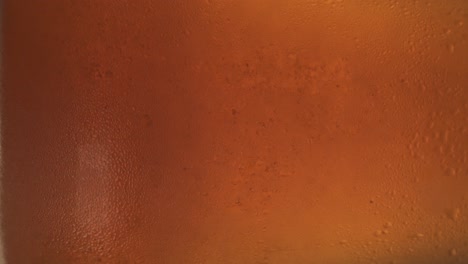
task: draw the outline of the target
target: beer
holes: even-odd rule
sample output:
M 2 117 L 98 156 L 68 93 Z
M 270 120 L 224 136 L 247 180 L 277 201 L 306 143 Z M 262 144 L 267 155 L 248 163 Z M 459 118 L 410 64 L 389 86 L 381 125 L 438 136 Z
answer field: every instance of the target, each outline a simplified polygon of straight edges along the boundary
M 127 1 L 6 0 L 3 4 L 2 151 L 2 225 L 5 263 L 206 263 L 299 264 L 306 263 L 463 263 L 468 261 L 468 73 L 467 25 L 468 5 L 466 1 L 263 0 Z

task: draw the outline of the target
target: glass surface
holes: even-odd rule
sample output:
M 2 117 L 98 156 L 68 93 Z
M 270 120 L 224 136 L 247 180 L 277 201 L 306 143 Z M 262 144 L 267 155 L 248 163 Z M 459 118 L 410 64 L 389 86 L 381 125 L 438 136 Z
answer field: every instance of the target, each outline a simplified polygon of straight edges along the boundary
M 122 0 L 108 1 L 86 0 L 5 0 L 3 10 L 2 149 L 3 153 L 2 202 L 4 252 L 7 264 L 54 263 L 117 263 L 296 264 L 329 263 L 468 263 L 468 1 L 417 0 L 413 1 L 343 0 Z

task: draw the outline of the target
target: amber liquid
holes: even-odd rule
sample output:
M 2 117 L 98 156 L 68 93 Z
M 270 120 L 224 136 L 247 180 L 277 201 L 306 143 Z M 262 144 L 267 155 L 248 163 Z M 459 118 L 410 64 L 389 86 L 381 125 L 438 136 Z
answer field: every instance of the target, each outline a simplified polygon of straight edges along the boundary
M 2 149 L 3 153 L 2 204 L 4 253 L 7 263 L 120 263 L 293 264 L 326 263 L 467 263 L 468 257 L 468 1 L 263 0 L 81 1 L 46 0 L 42 1 L 4 0 L 3 17 Z

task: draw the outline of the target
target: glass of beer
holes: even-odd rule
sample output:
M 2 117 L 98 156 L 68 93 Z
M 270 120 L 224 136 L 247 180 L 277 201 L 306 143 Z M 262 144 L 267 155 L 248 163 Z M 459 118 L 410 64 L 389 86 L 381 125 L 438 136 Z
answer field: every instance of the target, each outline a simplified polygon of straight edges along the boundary
M 132 0 L 99 1 L 91 0 L 3 0 L 2 13 L 1 146 L 2 155 L 1 200 L 3 259 L 8 264 L 124 263 L 199 264 L 422 263 L 467 263 L 468 255 L 468 1 L 423 0 L 407 1 L 347 0 Z

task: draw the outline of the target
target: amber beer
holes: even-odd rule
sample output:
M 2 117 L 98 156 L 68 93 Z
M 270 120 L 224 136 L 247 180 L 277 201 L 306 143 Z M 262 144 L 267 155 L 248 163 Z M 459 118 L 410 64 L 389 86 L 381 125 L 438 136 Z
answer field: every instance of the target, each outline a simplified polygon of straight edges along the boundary
M 5 264 L 57 263 L 195 263 L 216 264 L 391 263 L 466 263 L 468 259 L 468 70 L 467 25 L 468 1 L 262 0 L 202 0 L 186 1 L 4 0 L 3 5 L 2 111 L 2 233 Z

